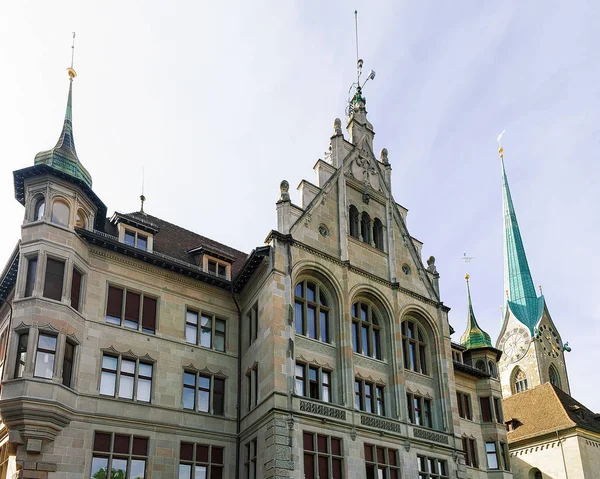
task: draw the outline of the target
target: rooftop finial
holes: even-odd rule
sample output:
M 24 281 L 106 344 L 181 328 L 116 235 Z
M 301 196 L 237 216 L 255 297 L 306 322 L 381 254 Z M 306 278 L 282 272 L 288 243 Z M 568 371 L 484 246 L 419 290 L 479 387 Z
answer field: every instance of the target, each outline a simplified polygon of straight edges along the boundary
M 72 45 L 71 47 L 72 51 L 71 62 L 70 66 L 67 70 L 69 77 L 71 81 L 77 76 L 76 72 L 73 67 L 74 63 L 74 50 L 75 36 L 76 36 L 75 32 L 72 32 Z
M 146 199 L 145 195 L 144 194 L 144 187 L 145 173 L 145 169 L 143 166 L 142 171 L 142 180 L 141 193 L 140 197 L 141 203 L 140 212 L 143 213 L 144 213 L 144 203 Z
M 351 116 L 354 110 L 355 104 L 362 102 L 364 107 L 366 101 L 362 94 L 362 90 L 368 81 L 374 79 L 376 74 L 374 70 L 371 70 L 365 82 L 361 85 L 361 79 L 363 63 L 363 60 L 359 58 L 359 48 L 358 31 L 357 10 L 354 11 L 355 21 L 355 42 L 356 48 L 357 70 L 357 81 L 352 84 L 349 89 L 349 95 L 348 106 L 346 110 L 347 117 Z M 354 87 L 355 89 L 355 94 L 351 96 L 350 95 Z
M 497 138 L 497 140 L 499 147 L 498 154 L 499 152 L 500 158 L 504 159 L 503 158 L 503 148 L 501 144 L 501 140 L 506 130 L 503 130 Z

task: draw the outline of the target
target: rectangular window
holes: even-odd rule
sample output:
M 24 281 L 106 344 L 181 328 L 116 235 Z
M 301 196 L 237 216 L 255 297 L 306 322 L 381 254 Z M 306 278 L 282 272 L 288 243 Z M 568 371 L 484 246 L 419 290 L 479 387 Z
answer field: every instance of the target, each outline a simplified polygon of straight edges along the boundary
M 219 446 L 189 443 L 182 442 L 180 446 L 180 458 L 178 475 L 178 479 L 224 479 L 224 448 Z
M 186 312 L 186 327 L 185 334 L 187 343 L 196 344 L 198 343 L 198 313 L 194 311 L 188 309 Z
M 251 370 L 247 372 L 247 383 L 248 405 L 248 411 L 252 410 L 253 408 L 257 406 L 258 402 L 259 389 L 258 386 L 258 364 L 255 364 Z
M 185 334 L 186 338 L 186 342 L 219 351 L 225 351 L 226 347 L 226 320 L 218 319 L 212 315 L 205 313 L 199 314 L 198 312 L 188 309 L 186 312 L 186 329 Z M 200 319 L 200 327 L 197 326 Z
M 128 399 L 140 402 L 151 402 L 153 365 L 138 360 L 104 354 L 102 360 L 102 365 L 100 385 L 100 394 L 124 399 Z
M 27 357 L 28 333 L 23 333 L 18 335 L 17 355 L 15 369 L 15 378 L 21 378 L 25 369 Z
M 496 442 L 486 442 L 485 445 L 487 459 L 488 469 L 499 469 L 498 457 L 497 453 Z
M 457 391 L 457 399 L 459 415 L 460 417 L 465 419 L 472 420 L 471 405 L 471 399 L 469 394 L 463 393 Z
M 499 447 L 501 459 L 501 464 L 503 469 L 508 471 L 510 470 L 510 466 L 508 448 L 507 444 L 503 442 L 499 442 Z
M 92 478 L 110 478 L 133 479 L 142 479 L 146 477 L 146 467 L 148 456 L 148 438 L 104 432 L 95 432 L 94 439 L 92 465 L 90 476 Z
M 37 271 L 38 258 L 36 256 L 27 259 L 27 275 L 26 279 L 25 292 L 24 296 L 28 297 L 32 296 L 34 290 Z
M 297 395 L 328 402 L 331 402 L 331 376 L 330 372 L 317 367 L 301 363 L 297 363 L 295 368 L 296 374 L 295 383 L 296 385 L 295 390 Z
M 80 310 L 80 301 L 82 281 L 82 274 L 74 267 L 72 271 L 71 296 L 71 307 L 78 311 Z
M 360 379 L 355 379 L 355 407 L 360 410 L 372 414 L 385 415 L 384 398 L 384 387 L 371 382 Z
M 127 290 L 127 289 L 109 285 L 108 290 L 106 313 L 106 322 L 112 324 L 147 333 L 154 334 L 156 329 L 157 299 L 144 294 Z
M 48 258 L 47 260 L 43 296 L 57 301 L 61 301 L 62 297 L 65 264 L 64 261 Z
M 310 432 L 303 432 L 304 466 L 304 478 L 307 479 L 325 478 L 330 479 L 341 479 L 344 477 L 343 462 L 342 439 L 318 434 Z
M 246 443 L 245 448 L 245 479 L 257 479 L 257 440 L 256 438 Z
M 34 376 L 43 378 L 52 379 L 54 370 L 55 357 L 56 353 L 57 337 L 55 336 L 44 334 L 39 334 L 36 356 Z
M 495 397 L 494 396 L 493 400 L 495 415 L 496 422 L 500 424 L 503 424 L 502 411 L 501 401 L 499 398 Z
M 449 475 L 447 461 L 418 455 L 417 457 L 419 472 L 419 479 L 448 479 Z
M 0 336 L 0 381 L 2 380 L 6 361 L 7 346 L 9 329 L 7 326 L 4 330 Z M 0 474 L 0 478 L 2 477 Z
M 63 385 L 68 387 L 72 387 L 73 373 L 73 368 L 75 349 L 75 345 L 69 341 L 66 341 L 65 346 L 65 350 L 63 360 Z
M 125 230 L 124 241 L 125 244 L 146 251 L 148 244 L 148 237 L 142 234 L 132 230 Z
M 492 414 L 490 402 L 490 397 L 480 397 L 480 402 L 482 422 L 492 422 Z
M 183 396 L 182 400 L 184 409 L 186 409 L 209 413 L 216 415 L 224 415 L 225 379 L 192 371 L 184 371 L 183 384 Z
M 431 400 L 411 393 L 407 393 L 408 417 L 410 422 L 416 425 L 432 428 L 433 426 L 431 404 Z
M 400 471 L 398 455 L 398 451 L 384 447 L 367 444 L 365 444 L 364 449 L 366 468 L 366 479 L 400 479 Z
M 472 467 L 477 468 L 478 464 L 476 450 L 476 444 L 474 439 L 463 437 L 462 442 L 463 449 L 465 456 L 465 461 L 466 465 Z
M 255 303 L 250 310 L 247 315 L 248 333 L 248 347 L 257 339 L 258 325 L 258 303 Z

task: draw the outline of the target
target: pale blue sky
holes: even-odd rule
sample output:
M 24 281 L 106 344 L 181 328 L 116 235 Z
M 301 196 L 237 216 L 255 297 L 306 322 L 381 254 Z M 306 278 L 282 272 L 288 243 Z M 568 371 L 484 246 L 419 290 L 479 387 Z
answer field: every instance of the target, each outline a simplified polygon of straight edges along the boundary
M 359 9 L 361 58 L 378 73 L 366 90 L 369 118 L 376 130 L 376 150 L 388 147 L 395 199 L 409 209 L 408 226 L 411 234 L 425 243 L 422 256 L 436 255 L 443 301 L 452 308 L 450 319 L 458 342 L 466 317 L 463 251 L 474 257 L 470 270 L 474 307 L 480 324 L 496 339 L 503 297 L 501 186 L 496 137 L 504 128 L 507 172 L 534 281 L 543 286 L 549 310 L 563 337 L 574 349 L 567 355 L 572 395 L 594 410 L 600 410 L 595 364 L 600 363 L 600 314 L 597 246 L 600 228 L 597 221 L 600 132 L 600 8 L 597 2 L 485 1 L 444 2 L 245 2 L 42 2 L 5 2 L 0 5 L 0 94 L 3 159 L 0 163 L 0 203 L 3 209 L 3 234 L 0 238 L 0 261 L 3 265 L 18 238 L 23 211 L 13 196 L 12 171 L 32 164 L 35 153 L 55 145 L 62 123 L 68 85 L 65 69 L 70 63 L 70 31 L 77 30 L 75 67 L 79 74 L 74 85 L 74 131 L 78 155 L 93 177 L 95 190 L 113 212 L 138 210 L 142 165 L 146 171 L 147 212 L 248 252 L 261 243 L 276 223 L 275 206 L 282 178 L 294 187 L 303 178 L 313 181 L 312 166 L 327 148 L 334 117 L 343 117 L 348 88 L 355 73 L 353 9 Z

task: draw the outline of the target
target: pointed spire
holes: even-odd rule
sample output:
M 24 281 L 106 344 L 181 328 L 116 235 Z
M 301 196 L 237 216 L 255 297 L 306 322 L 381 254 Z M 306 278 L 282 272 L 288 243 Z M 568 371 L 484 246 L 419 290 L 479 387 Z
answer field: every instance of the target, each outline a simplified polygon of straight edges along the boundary
M 501 161 L 502 175 L 504 230 L 504 280 L 507 293 L 507 302 L 510 309 L 519 321 L 533 331 L 543 311 L 543 297 L 538 298 L 529 267 L 513 203 L 505 169 L 503 149 L 500 145 L 499 152 Z
M 72 115 L 72 89 L 73 81 L 76 76 L 75 70 L 72 67 L 67 69 L 69 77 L 69 87 L 67 103 L 63 127 L 57 143 L 55 147 L 49 150 L 38 153 L 35 157 L 34 164 L 45 164 L 55 169 L 81 180 L 91 188 L 92 184 L 92 180 L 91 176 L 79 161 L 75 147 L 73 134 Z
M 472 349 L 488 347 L 492 347 L 491 339 L 488 333 L 482 330 L 478 324 L 474 313 L 471 298 L 469 280 L 470 276 L 466 273 L 465 278 L 467 286 L 468 306 L 467 328 L 461 337 L 461 344 L 468 349 Z

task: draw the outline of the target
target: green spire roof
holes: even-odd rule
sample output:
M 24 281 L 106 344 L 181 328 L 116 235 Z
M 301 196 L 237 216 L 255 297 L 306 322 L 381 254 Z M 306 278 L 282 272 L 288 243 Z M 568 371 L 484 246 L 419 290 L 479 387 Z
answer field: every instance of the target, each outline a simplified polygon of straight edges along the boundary
M 44 164 L 78 179 L 83 181 L 87 186 L 92 187 L 92 180 L 91 176 L 83 166 L 79 160 L 75 148 L 73 135 L 72 116 L 72 77 L 69 88 L 67 106 L 62 131 L 58 141 L 55 147 L 49 150 L 38 153 L 35 157 L 34 165 Z
M 472 305 L 469 282 L 469 275 L 466 275 L 465 279 L 466 279 L 468 299 L 468 310 L 467 327 L 464 333 L 461 337 L 461 345 L 468 349 L 472 349 L 488 347 L 492 347 L 491 339 L 488 333 L 487 333 L 480 328 L 476 320 Z
M 499 149 L 502 167 L 503 195 L 504 237 L 504 273 L 505 289 L 508 295 L 507 304 L 515 317 L 529 329 L 532 334 L 543 312 L 544 302 L 543 296 L 538 298 L 535 289 L 524 248 L 507 179 L 503 156 L 503 148 Z

